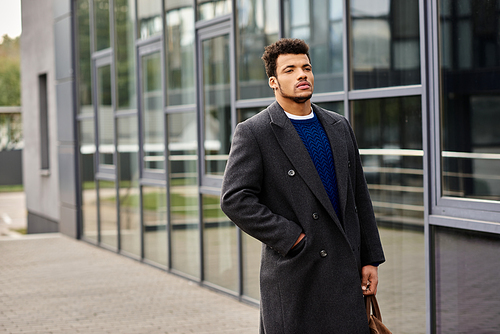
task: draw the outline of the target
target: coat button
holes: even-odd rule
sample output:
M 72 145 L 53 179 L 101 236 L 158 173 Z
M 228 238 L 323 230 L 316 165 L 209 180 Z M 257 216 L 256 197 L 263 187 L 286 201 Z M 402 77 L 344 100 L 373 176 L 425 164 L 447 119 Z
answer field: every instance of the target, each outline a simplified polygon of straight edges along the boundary
M 295 175 L 295 171 L 293 170 L 289 170 L 288 173 L 289 176 L 293 177 Z
M 354 207 L 356 208 L 354 208 L 356 213 L 358 212 L 357 206 Z
M 319 218 L 319 214 L 317 213 L 313 213 L 312 216 L 314 220 L 318 220 Z
M 348 166 L 350 169 L 351 165 L 351 162 L 349 160 L 348 162 Z
M 325 250 L 321 250 L 320 253 L 319 253 L 322 258 L 324 258 L 328 255 L 326 251 Z

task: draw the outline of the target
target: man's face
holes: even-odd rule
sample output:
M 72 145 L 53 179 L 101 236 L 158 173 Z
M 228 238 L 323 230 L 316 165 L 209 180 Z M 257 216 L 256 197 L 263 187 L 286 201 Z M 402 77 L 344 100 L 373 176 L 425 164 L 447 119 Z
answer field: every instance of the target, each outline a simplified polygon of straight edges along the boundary
M 282 97 L 292 100 L 297 103 L 303 103 L 307 101 L 312 97 L 314 86 L 314 77 L 309 59 L 306 54 L 283 54 L 278 57 L 276 63 L 276 76 L 269 78 L 269 86 L 274 89 L 276 93 Z

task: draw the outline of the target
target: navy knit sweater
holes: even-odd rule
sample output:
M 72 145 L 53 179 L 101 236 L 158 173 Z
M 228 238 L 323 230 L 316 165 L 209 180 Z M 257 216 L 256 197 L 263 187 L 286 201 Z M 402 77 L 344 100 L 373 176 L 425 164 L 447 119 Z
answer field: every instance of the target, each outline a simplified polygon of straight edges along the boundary
M 341 218 L 339 204 L 338 189 L 332 151 L 329 140 L 323 127 L 316 116 L 315 114 L 313 118 L 301 120 L 290 119 L 296 130 L 303 142 L 314 164 L 332 204 L 340 221 Z

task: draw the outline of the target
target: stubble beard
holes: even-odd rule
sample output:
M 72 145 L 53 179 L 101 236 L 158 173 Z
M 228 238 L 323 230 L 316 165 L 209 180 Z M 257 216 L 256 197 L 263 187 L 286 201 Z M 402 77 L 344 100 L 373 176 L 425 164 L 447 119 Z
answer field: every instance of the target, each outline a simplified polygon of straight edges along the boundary
M 302 97 L 300 97 L 288 95 L 284 93 L 278 80 L 277 81 L 278 84 L 280 95 L 283 97 L 291 100 L 295 102 L 296 103 L 304 103 L 310 99 L 311 99 L 312 95 L 313 95 L 312 93 L 306 96 Z

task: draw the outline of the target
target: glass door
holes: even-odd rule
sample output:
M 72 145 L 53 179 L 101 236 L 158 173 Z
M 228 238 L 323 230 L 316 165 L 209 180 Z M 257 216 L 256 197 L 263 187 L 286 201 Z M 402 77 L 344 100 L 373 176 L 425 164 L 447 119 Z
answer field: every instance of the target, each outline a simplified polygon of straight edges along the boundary
M 202 185 L 210 187 L 220 187 L 229 152 L 231 135 L 233 107 L 233 86 L 230 82 L 234 82 L 232 71 L 231 42 L 229 24 L 212 27 L 208 31 L 200 32 L 198 40 L 199 64 L 200 68 L 199 72 L 200 116 L 202 145 L 201 150 L 201 161 Z
M 152 179 L 159 179 L 164 180 L 165 166 L 164 126 L 163 103 L 162 66 L 161 43 L 156 43 L 143 47 L 139 50 L 140 60 L 141 86 L 141 101 L 142 145 L 141 149 L 142 153 L 142 164 L 143 176 Z
M 139 51 L 140 89 L 141 156 L 142 184 L 141 190 L 142 202 L 143 236 L 144 258 L 156 264 L 164 267 L 168 265 L 167 206 L 165 182 L 165 129 L 162 75 L 163 71 L 162 64 L 162 51 L 161 43 L 154 43 L 140 47 Z
M 116 190 L 116 161 L 115 130 L 112 71 L 111 60 L 111 54 L 95 60 L 95 102 L 97 142 L 97 165 L 98 193 L 99 241 L 105 246 L 115 249 L 119 249 L 118 232 Z
M 200 103 L 199 108 L 201 129 L 200 164 L 202 187 L 203 265 L 203 280 L 208 283 L 216 285 L 235 292 L 239 292 L 237 231 L 235 226 L 224 214 L 220 208 L 219 194 L 216 189 L 219 189 L 229 153 L 234 106 L 234 81 L 231 44 L 231 32 L 229 22 L 213 26 L 198 32 L 198 42 L 199 76 L 198 78 Z

